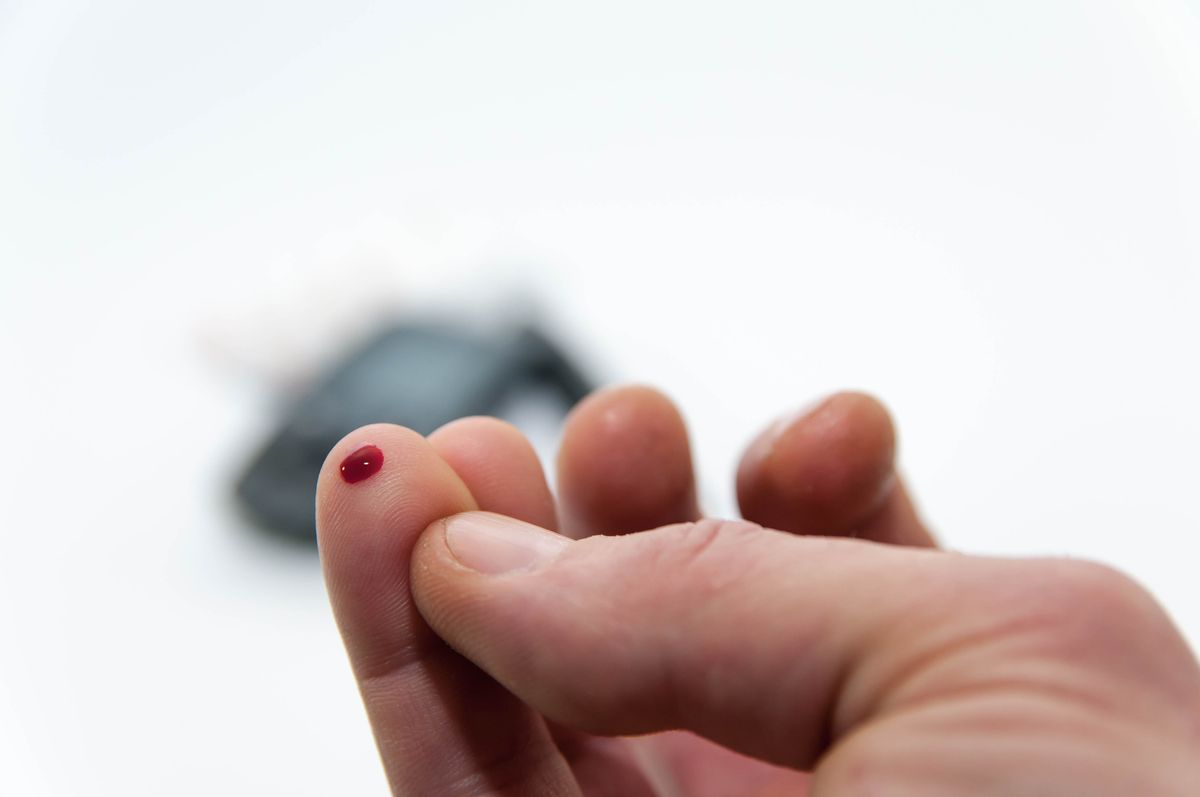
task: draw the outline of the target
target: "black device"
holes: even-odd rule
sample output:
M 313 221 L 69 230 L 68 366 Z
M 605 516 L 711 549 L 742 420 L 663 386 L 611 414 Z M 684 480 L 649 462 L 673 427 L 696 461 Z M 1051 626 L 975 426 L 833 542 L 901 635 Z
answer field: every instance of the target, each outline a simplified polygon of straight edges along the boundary
M 530 326 L 490 335 L 448 324 L 414 323 L 391 326 L 342 359 L 290 408 L 279 430 L 267 442 L 237 482 L 235 492 L 240 504 L 260 527 L 299 540 L 315 542 L 314 500 L 317 477 L 327 453 L 340 438 L 362 425 L 378 422 L 397 423 L 426 435 L 449 421 L 465 416 L 494 414 L 500 406 L 527 390 L 550 390 L 562 398 L 564 411 L 586 395 L 592 387 L 571 362 L 545 335 Z

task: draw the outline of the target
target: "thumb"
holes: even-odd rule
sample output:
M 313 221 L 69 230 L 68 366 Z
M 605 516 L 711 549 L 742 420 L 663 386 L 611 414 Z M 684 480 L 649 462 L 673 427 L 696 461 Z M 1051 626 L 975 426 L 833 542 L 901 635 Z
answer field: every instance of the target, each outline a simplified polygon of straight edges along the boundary
M 700 521 L 622 537 L 590 537 L 579 542 L 497 514 L 468 512 L 431 525 L 417 544 L 412 565 L 413 595 L 424 618 L 442 638 L 554 721 L 595 733 L 632 734 L 685 727 L 739 751 L 785 765 L 804 767 L 817 758 L 835 716 L 849 709 L 831 697 L 843 687 L 857 656 L 896 627 L 913 608 L 907 584 L 923 581 L 944 555 L 926 551 L 907 551 L 850 540 L 801 538 L 742 522 Z
M 986 559 L 844 539 L 799 537 L 741 522 L 707 520 L 618 537 L 591 537 L 577 541 L 498 515 L 470 511 L 433 523 L 417 543 L 412 566 L 413 596 L 427 623 L 452 646 L 553 721 L 594 733 L 629 735 L 674 728 L 689 729 L 740 752 L 797 769 L 809 769 L 843 738 L 854 739 L 824 759 L 818 781 L 838 781 L 862 763 L 864 744 L 900 760 L 898 751 L 941 734 L 960 737 L 959 718 L 974 689 L 980 712 L 992 712 L 999 687 L 1029 694 L 1103 695 L 1108 706 L 1114 689 L 1138 675 L 1164 681 L 1169 672 L 1142 656 L 1107 654 L 1132 640 L 1114 638 L 1112 628 L 1145 628 L 1153 606 L 1124 578 L 1104 567 L 1077 562 Z M 951 723 L 930 722 L 930 706 L 952 700 Z M 1159 714 L 1173 710 L 1165 700 L 1143 696 L 1138 700 Z M 987 718 L 964 727 L 1009 727 Z M 947 763 L 938 756 L 938 778 L 946 776 Z M 1089 658 L 1104 649 L 1099 667 Z

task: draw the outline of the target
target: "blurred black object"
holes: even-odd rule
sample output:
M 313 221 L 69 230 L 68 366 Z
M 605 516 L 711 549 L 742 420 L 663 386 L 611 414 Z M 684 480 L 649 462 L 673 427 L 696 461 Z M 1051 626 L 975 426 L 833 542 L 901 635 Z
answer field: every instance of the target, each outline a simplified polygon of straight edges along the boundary
M 568 408 L 590 392 L 590 385 L 554 344 L 534 328 L 524 328 L 508 334 L 486 336 L 450 325 L 408 324 L 388 328 L 342 360 L 290 409 L 281 428 L 254 459 L 235 487 L 239 502 L 262 528 L 304 541 L 315 542 L 314 501 L 316 480 L 326 455 L 338 440 L 361 425 L 377 422 L 397 423 L 426 435 L 450 421 L 464 416 L 494 414 L 502 404 L 525 390 L 553 390 Z

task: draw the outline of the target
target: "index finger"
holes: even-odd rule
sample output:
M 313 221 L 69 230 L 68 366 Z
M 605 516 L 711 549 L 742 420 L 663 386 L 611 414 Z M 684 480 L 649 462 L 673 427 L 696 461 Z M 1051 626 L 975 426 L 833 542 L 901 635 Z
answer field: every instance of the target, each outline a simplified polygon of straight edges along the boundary
M 477 507 L 468 488 L 422 436 L 399 426 L 373 425 L 352 433 L 336 445 L 324 464 L 317 487 L 318 540 L 330 598 L 371 723 L 392 790 L 397 794 L 474 795 L 510 788 L 522 794 L 574 794 L 578 791 L 568 766 L 556 749 L 541 718 L 487 675 L 440 641 L 415 609 L 409 586 L 412 548 L 423 528 L 442 517 Z M 343 463 L 347 464 L 352 481 L 343 477 Z

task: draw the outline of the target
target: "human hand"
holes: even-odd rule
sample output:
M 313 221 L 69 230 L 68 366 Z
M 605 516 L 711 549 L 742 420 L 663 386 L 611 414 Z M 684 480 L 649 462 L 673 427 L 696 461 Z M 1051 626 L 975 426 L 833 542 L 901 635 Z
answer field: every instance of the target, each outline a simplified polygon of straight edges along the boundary
M 327 461 L 318 485 L 318 529 L 331 598 L 394 792 L 421 795 L 772 795 L 1194 795 L 1200 789 L 1200 669 L 1165 615 L 1138 586 L 1106 567 L 1068 560 L 1000 560 L 935 551 L 892 471 L 893 433 L 887 414 L 871 399 L 851 394 L 834 397 L 800 418 L 777 424 L 750 447 L 738 471 L 739 503 L 749 522 L 699 520 L 685 428 L 669 401 L 644 388 L 626 388 L 591 396 L 569 419 L 559 460 L 559 513 L 529 444 L 513 428 L 491 419 L 466 419 L 425 438 L 395 426 L 367 426 L 338 443 Z M 383 451 L 383 467 L 373 478 L 349 485 L 337 473 L 343 458 L 367 443 Z M 806 538 L 817 531 L 863 539 Z M 627 536 L 593 536 L 661 527 Z

